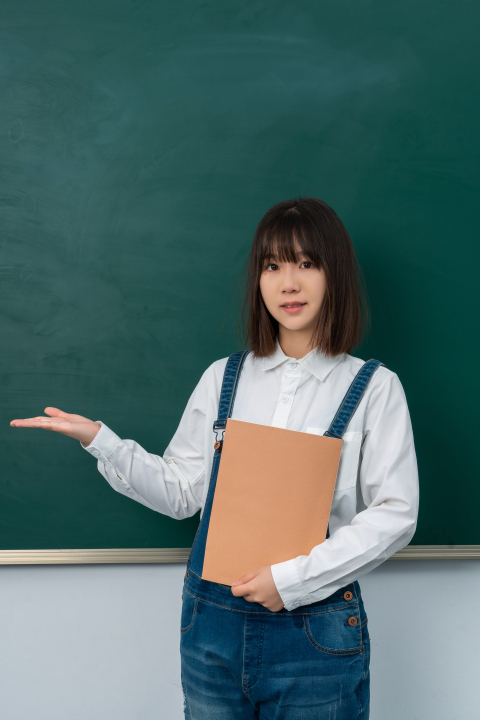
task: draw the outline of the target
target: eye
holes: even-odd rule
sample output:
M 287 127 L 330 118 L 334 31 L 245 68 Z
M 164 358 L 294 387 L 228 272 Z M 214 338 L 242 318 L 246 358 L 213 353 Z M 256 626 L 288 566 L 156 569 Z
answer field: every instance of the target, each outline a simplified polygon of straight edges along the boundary
M 313 263 L 314 262 L 309 261 L 305 261 L 301 263 L 301 265 L 305 265 L 306 264 L 312 266 L 310 267 L 315 267 Z M 308 267 L 307 269 L 309 269 Z
M 268 270 L 268 268 L 272 267 L 272 266 L 276 268 L 277 268 L 279 267 L 275 264 L 273 263 L 269 263 L 271 264 L 267 265 L 265 269 Z

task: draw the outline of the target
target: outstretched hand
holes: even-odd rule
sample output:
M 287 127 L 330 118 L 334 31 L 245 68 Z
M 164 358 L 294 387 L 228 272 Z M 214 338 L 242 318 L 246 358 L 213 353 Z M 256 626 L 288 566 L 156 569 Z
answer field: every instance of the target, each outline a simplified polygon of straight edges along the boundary
M 261 604 L 270 610 L 276 612 L 284 608 L 284 604 L 274 582 L 272 573 L 271 566 L 263 566 L 243 576 L 232 584 L 231 591 L 236 597 L 243 596 L 248 602 L 256 602 Z
M 58 408 L 48 407 L 44 411 L 49 417 L 40 416 L 24 419 L 15 419 L 10 422 L 11 427 L 37 427 L 58 432 L 80 441 L 85 445 L 89 445 L 93 441 L 101 426 L 97 423 L 79 415 L 65 413 Z

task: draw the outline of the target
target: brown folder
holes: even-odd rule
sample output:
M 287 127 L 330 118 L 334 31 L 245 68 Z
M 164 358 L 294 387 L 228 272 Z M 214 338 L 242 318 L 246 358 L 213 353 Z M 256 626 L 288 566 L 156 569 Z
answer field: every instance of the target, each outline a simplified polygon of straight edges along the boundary
M 209 524 L 202 575 L 203 579 L 227 585 L 259 567 L 292 559 L 300 555 L 308 555 L 314 547 L 325 540 L 343 440 L 236 420 L 229 418 L 226 425 L 219 469 Z

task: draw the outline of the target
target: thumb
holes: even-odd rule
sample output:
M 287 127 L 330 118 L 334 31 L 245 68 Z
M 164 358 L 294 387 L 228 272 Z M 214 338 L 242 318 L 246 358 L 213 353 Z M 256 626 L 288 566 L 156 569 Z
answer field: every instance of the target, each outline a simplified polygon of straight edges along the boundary
M 58 417 L 66 417 L 67 413 L 62 412 L 60 409 L 52 407 L 49 406 L 44 409 L 44 413 L 51 416 Z
M 233 583 L 232 586 L 236 586 L 248 582 L 253 579 L 256 575 L 256 573 L 252 572 L 245 575 L 244 575 Z

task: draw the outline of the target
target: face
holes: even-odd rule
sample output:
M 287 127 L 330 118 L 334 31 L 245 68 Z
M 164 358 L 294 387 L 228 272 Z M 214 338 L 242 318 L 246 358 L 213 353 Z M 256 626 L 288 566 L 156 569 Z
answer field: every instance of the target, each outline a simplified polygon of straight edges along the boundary
M 301 252 L 300 245 L 296 244 L 297 262 L 283 262 L 277 259 L 266 263 L 260 277 L 260 289 L 266 306 L 271 315 L 280 323 L 280 330 L 289 334 L 293 332 L 312 332 L 326 292 L 326 279 L 324 270 L 313 265 Z

